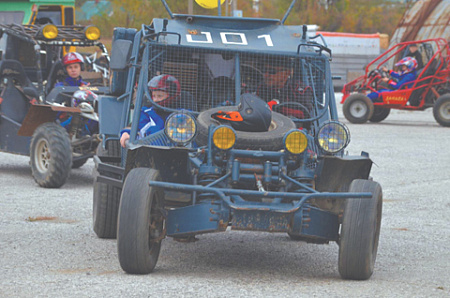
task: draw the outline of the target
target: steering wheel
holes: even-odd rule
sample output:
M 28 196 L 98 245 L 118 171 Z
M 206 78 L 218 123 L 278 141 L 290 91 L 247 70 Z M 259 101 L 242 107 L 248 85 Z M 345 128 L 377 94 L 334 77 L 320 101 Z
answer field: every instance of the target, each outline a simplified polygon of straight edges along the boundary
M 389 76 L 388 72 L 385 71 L 381 69 L 375 69 L 371 71 L 370 71 L 368 76 L 370 79 L 372 88 L 376 89 L 377 91 L 380 85 L 384 88 L 387 88 L 386 83 L 381 80 L 384 78 L 388 78 Z
M 242 87 L 242 91 L 247 92 L 256 92 L 256 91 L 258 87 L 264 79 L 263 74 L 259 69 L 253 66 L 246 64 L 241 64 L 241 69 Z
M 303 114 L 303 119 L 311 118 L 311 116 L 310 112 L 308 108 L 302 104 L 297 102 L 286 102 L 275 105 L 272 107 L 273 111 L 278 112 L 287 116 L 291 118 L 301 118 L 294 115 L 296 111 L 301 111 Z M 290 110 L 287 111 L 283 111 L 283 107 Z M 300 109 L 295 109 L 298 108 Z
M 379 75 L 380 75 L 380 70 L 378 69 L 373 69 L 373 70 L 369 72 L 368 76 L 369 78 L 373 78 Z

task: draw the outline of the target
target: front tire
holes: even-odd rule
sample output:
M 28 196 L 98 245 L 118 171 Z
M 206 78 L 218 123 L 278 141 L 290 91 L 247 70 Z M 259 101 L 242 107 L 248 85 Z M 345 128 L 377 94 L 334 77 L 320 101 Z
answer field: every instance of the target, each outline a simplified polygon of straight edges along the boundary
M 433 107 L 433 114 L 436 121 L 441 125 L 445 127 L 450 127 L 450 94 L 445 94 L 441 96 L 440 96 L 436 102 Z
M 70 172 L 72 164 L 72 150 L 69 138 L 67 132 L 62 126 L 55 123 L 44 123 L 35 130 L 32 137 L 30 145 L 30 163 L 34 179 L 39 186 L 47 188 L 60 188 L 66 181 Z
M 372 275 L 377 253 L 381 222 L 382 212 L 382 191 L 381 186 L 375 181 L 355 179 L 350 186 L 350 192 L 371 192 L 373 196 L 369 199 L 347 199 L 345 205 L 339 245 L 339 259 L 338 266 L 341 277 L 345 279 L 362 280 L 366 280 Z
M 120 198 L 121 193 L 121 189 L 105 183 L 97 182 L 97 178 L 99 174 L 97 168 L 94 168 L 93 173 L 94 178 L 93 197 L 93 227 L 94 231 L 99 238 L 112 239 L 116 239 L 117 229 L 117 221 Z M 100 157 L 120 157 L 121 151 L 119 141 L 110 141 L 108 144 L 108 150 L 103 149 L 102 144 L 99 144 L 97 150 L 96 155 Z M 110 164 L 118 166 L 119 164 L 112 163 Z
M 163 189 L 148 186 L 149 181 L 160 181 L 159 172 L 153 169 L 143 168 L 135 168 L 130 171 L 125 181 L 122 193 L 119 210 L 117 241 L 119 262 L 123 270 L 128 273 L 135 274 L 147 274 L 152 272 L 157 262 L 159 256 L 161 245 L 161 241 L 164 236 L 164 219 L 162 213 L 164 194 Z
M 372 102 L 366 95 L 357 93 L 351 95 L 345 100 L 343 108 L 343 112 L 345 117 L 349 122 L 357 124 L 361 124 L 367 122 L 372 116 L 374 112 L 374 106 Z

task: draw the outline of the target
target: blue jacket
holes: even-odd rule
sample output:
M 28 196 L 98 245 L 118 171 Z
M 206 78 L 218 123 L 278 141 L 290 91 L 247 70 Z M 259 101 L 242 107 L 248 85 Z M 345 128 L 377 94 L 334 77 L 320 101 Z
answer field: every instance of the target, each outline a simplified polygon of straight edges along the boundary
M 395 72 L 391 70 L 390 73 L 391 77 L 396 79 L 399 81 L 395 82 L 394 80 L 390 80 L 388 83 L 390 87 L 396 90 L 400 89 L 406 85 L 407 88 L 410 88 L 412 86 L 412 82 L 416 79 L 416 73 L 415 69 L 414 71 L 402 74 Z
M 142 107 L 141 109 L 138 127 L 138 139 L 139 139 L 164 129 L 164 119 L 156 113 L 153 107 Z M 130 129 L 123 129 L 120 133 L 120 137 L 125 132 L 130 133 Z
M 88 85 L 88 83 L 82 80 L 81 76 L 77 78 L 73 78 L 69 76 L 67 76 L 64 80 L 64 81 L 56 83 L 55 86 L 55 87 L 64 86 L 79 86 Z

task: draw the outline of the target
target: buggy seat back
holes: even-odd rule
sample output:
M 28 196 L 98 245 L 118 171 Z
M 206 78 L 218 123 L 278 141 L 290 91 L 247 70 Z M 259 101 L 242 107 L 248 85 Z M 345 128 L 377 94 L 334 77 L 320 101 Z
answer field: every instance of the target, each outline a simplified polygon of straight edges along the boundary
M 424 91 L 425 91 L 427 86 L 432 80 L 432 76 L 436 73 L 438 69 L 440 64 L 440 60 L 433 59 L 428 66 L 424 68 L 420 74 L 418 75 L 417 80 L 421 80 L 420 81 L 416 83 L 415 88 L 418 88 L 412 92 L 409 101 L 412 106 L 417 106 L 420 104 L 422 95 Z
M 45 89 L 45 93 L 48 94 L 53 88 L 56 83 L 56 82 L 61 81 L 64 79 L 65 74 L 63 65 L 61 61 L 62 60 L 58 60 L 53 63 L 53 64 L 50 70 L 50 71 Z
M 1 78 L 6 77 L 10 77 L 15 83 L 16 84 L 20 85 L 22 88 L 27 87 L 34 87 L 32 83 L 28 77 L 27 76 L 21 63 L 16 60 L 9 59 L 5 59 L 0 61 L 0 76 Z

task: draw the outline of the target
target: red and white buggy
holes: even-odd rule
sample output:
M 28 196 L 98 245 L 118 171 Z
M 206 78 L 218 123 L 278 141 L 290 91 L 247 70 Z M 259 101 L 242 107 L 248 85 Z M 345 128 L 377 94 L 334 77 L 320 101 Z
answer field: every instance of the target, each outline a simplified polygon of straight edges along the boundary
M 344 117 L 352 123 L 379 122 L 385 119 L 390 114 L 390 109 L 411 110 L 424 110 L 428 108 L 433 108 L 433 116 L 440 125 L 450 127 L 450 57 L 449 44 L 444 38 L 399 43 L 389 49 L 366 66 L 364 75 L 343 86 L 343 96 L 342 100 Z M 412 44 L 416 44 L 423 61 L 423 68 L 416 69 L 417 77 L 413 83 L 396 90 L 391 90 L 387 92 L 381 92 L 377 101 L 373 102 L 366 95 L 381 89 L 387 89 L 386 84 L 381 80 L 389 74 L 382 70 L 383 65 L 392 69 L 396 61 L 406 56 Z

